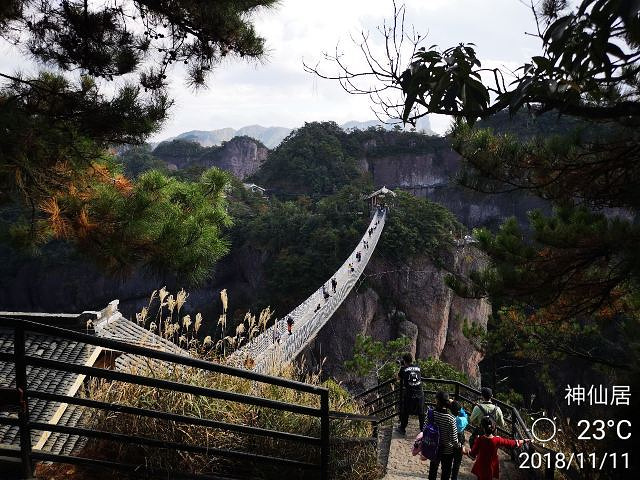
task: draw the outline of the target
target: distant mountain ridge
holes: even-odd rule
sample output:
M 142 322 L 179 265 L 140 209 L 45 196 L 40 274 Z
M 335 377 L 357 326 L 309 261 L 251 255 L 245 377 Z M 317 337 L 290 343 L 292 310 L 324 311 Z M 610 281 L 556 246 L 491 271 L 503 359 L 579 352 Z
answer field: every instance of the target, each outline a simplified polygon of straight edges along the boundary
M 230 140 L 235 137 L 247 136 L 258 140 L 268 148 L 272 149 L 278 146 L 294 129 L 285 127 L 271 126 L 273 127 L 264 127 L 260 125 L 250 125 L 239 129 L 225 128 L 210 131 L 202 130 L 194 130 L 182 133 L 174 137 L 169 138 L 160 143 L 167 142 L 173 140 L 180 140 L 191 141 L 199 144 L 204 147 L 218 146 Z M 354 121 L 344 122 L 340 127 L 344 130 L 352 129 L 365 130 L 372 127 L 381 127 L 387 130 L 392 130 L 394 125 L 384 124 L 377 120 L 362 121 L 364 122 Z M 436 134 L 431 130 L 428 117 L 424 117 L 418 121 L 416 130 L 432 135 Z

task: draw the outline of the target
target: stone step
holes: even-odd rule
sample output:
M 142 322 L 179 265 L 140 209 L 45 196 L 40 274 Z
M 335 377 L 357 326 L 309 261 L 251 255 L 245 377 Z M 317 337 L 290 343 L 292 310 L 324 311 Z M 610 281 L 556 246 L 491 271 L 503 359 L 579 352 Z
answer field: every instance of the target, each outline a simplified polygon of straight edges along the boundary
M 417 419 L 411 417 L 405 435 L 398 434 L 395 430 L 399 425 L 398 421 L 394 422 L 394 430 L 392 435 L 387 464 L 387 472 L 383 480 L 425 480 L 428 476 L 430 461 L 422 461 L 419 456 L 412 456 L 411 452 L 415 438 L 419 432 L 419 427 Z M 500 480 L 524 480 L 525 476 L 512 461 L 506 452 L 499 450 L 500 466 Z M 476 480 L 476 476 L 470 472 L 474 461 L 464 454 L 458 476 L 458 480 Z M 440 472 L 438 472 L 438 480 L 440 477 Z

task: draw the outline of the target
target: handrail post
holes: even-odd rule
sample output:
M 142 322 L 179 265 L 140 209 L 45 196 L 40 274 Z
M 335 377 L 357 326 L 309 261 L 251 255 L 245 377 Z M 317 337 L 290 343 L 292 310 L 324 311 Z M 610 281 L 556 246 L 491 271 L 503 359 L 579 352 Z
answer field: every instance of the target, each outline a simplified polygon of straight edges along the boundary
M 16 326 L 15 331 L 14 345 L 16 388 L 20 397 L 19 414 L 20 445 L 21 453 L 21 466 L 23 479 L 28 480 L 33 478 L 33 467 L 31 455 L 31 435 L 29 421 L 29 414 L 27 392 L 27 378 L 25 352 L 25 332 L 23 326 Z
M 329 480 L 329 460 L 330 438 L 329 404 L 329 394 L 328 390 L 321 391 L 321 480 Z
M 457 401 L 459 400 L 460 390 L 460 385 L 457 381 L 454 385 L 455 385 L 455 400 Z

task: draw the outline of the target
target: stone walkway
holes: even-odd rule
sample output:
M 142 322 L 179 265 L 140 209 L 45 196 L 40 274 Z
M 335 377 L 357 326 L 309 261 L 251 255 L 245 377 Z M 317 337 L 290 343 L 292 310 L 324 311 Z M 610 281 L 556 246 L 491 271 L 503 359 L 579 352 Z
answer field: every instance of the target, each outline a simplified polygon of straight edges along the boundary
M 399 423 L 395 422 L 392 436 L 387 465 L 387 473 L 383 480 L 423 480 L 428 477 L 429 461 L 421 461 L 419 456 L 412 456 L 411 451 L 415 437 L 419 434 L 419 428 L 417 419 L 411 418 L 407 429 L 407 433 L 405 437 L 395 432 L 395 430 Z M 500 450 L 500 480 L 521 480 L 525 478 L 506 453 Z M 471 473 L 473 462 L 469 457 L 464 455 L 457 480 L 476 480 L 476 476 Z

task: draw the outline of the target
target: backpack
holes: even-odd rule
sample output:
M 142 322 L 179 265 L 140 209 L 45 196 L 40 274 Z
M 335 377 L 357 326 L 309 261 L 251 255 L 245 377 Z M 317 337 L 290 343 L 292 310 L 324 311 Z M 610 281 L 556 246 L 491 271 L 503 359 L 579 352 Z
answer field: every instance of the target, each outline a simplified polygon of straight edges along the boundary
M 483 416 L 491 418 L 495 423 L 496 417 L 497 407 L 494 406 L 494 408 L 491 412 L 487 412 L 479 403 L 477 405 L 483 414 Z M 482 434 L 480 426 L 476 426 L 473 431 L 469 439 L 469 444 L 472 448 L 477 437 Z
M 434 459 L 438 456 L 440 437 L 439 429 L 434 420 L 434 410 L 430 407 L 427 413 L 427 423 L 424 428 L 422 438 L 420 442 L 420 453 L 422 458 L 427 459 Z
M 460 411 L 456 417 L 456 424 L 458 433 L 460 433 L 464 431 L 464 430 L 468 425 L 468 417 L 466 412 L 463 407 L 462 409 L 461 407 Z

